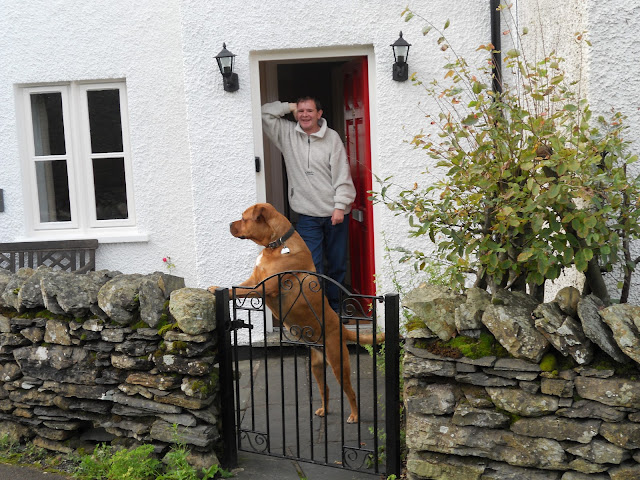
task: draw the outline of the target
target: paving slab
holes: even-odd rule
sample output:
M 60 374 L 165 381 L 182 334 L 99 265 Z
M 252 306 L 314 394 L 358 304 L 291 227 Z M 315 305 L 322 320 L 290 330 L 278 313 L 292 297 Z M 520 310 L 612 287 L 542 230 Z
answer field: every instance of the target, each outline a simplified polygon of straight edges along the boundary
M 328 368 L 327 376 L 331 399 L 329 415 L 325 420 L 312 414 L 319 405 L 318 387 L 312 379 L 308 367 L 308 359 L 303 355 L 285 355 L 281 368 L 279 356 L 257 356 L 251 360 L 241 360 L 238 365 L 240 376 L 239 388 L 241 400 L 240 420 L 243 427 L 260 432 L 268 432 L 268 447 L 255 446 L 254 451 L 264 448 L 276 457 L 242 450 L 238 452 L 238 469 L 234 470 L 236 479 L 297 479 L 376 480 L 387 476 L 366 471 L 355 471 L 340 467 L 341 448 L 343 435 L 346 445 L 373 447 L 373 439 L 369 427 L 373 425 L 374 418 L 372 392 L 373 361 L 366 352 L 351 353 L 352 380 L 361 400 L 361 425 L 344 424 L 344 433 L 341 418 L 349 415 L 349 407 L 335 379 Z M 302 458 L 316 462 L 292 460 L 283 456 L 292 456 L 298 442 Z M 361 372 L 360 383 L 357 387 L 354 371 L 358 365 Z M 384 390 L 383 380 L 379 374 L 377 381 L 379 393 Z M 385 421 L 378 412 L 378 424 L 382 429 Z M 267 382 L 269 391 L 268 402 L 264 395 Z M 245 449 L 252 450 L 250 442 L 244 441 Z M 385 401 L 382 396 L 378 403 L 378 411 Z M 329 441 L 326 451 L 324 445 L 325 439 Z M 282 428 L 283 417 L 286 422 Z
M 43 472 L 34 468 L 14 466 L 10 465 L 0 464 L 0 480 L 68 480 L 73 478 L 70 476 L 64 476 L 57 474 Z

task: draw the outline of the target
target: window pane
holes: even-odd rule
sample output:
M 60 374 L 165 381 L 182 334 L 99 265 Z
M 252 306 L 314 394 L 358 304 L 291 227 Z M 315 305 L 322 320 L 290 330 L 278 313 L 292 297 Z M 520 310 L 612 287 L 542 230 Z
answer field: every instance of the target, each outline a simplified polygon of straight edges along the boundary
M 91 90 L 87 91 L 87 96 L 89 116 L 91 144 L 92 153 L 122 152 L 123 148 L 119 90 L 115 89 L 111 90 Z
M 67 164 L 65 160 L 56 160 L 52 161 L 40 161 L 36 162 L 36 174 L 40 219 L 41 222 L 62 222 L 71 220 L 68 179 L 67 170 Z
M 105 159 L 93 159 L 93 171 L 96 207 L 96 216 L 98 220 L 123 219 L 128 218 L 128 214 L 124 162 L 124 158 L 107 158 Z
M 62 97 L 60 92 L 51 93 L 31 94 L 31 104 L 35 152 L 35 156 L 56 155 L 65 155 L 65 143 L 62 104 Z

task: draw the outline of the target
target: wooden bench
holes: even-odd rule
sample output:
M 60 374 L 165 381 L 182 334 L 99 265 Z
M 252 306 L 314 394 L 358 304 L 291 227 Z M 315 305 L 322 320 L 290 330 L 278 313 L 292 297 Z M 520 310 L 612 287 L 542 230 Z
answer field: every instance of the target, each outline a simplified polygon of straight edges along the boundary
M 42 265 L 61 270 L 79 273 L 84 273 L 95 270 L 95 252 L 98 247 L 98 240 L 93 239 L 89 240 L 78 240 L 8 243 L 0 243 L 0 268 L 10 271 L 14 273 L 19 269 L 25 267 L 36 268 Z

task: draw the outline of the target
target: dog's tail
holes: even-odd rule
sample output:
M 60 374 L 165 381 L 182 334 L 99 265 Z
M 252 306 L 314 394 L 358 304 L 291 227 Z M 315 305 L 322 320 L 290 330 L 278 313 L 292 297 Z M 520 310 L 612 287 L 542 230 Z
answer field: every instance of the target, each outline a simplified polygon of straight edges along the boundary
M 377 335 L 370 334 L 366 334 L 358 333 L 357 331 L 348 329 L 343 326 L 343 336 L 346 340 L 361 344 L 373 345 L 374 344 L 380 344 L 384 343 L 385 339 L 385 332 L 378 333 Z

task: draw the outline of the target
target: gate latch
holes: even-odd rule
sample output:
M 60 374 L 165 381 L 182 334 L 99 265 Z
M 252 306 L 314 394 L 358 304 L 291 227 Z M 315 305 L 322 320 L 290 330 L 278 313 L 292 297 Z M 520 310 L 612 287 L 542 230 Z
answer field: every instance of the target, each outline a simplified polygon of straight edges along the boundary
M 236 330 L 243 328 L 253 329 L 254 327 L 252 324 L 246 323 L 242 320 L 232 320 L 231 322 L 230 329 L 231 331 Z

